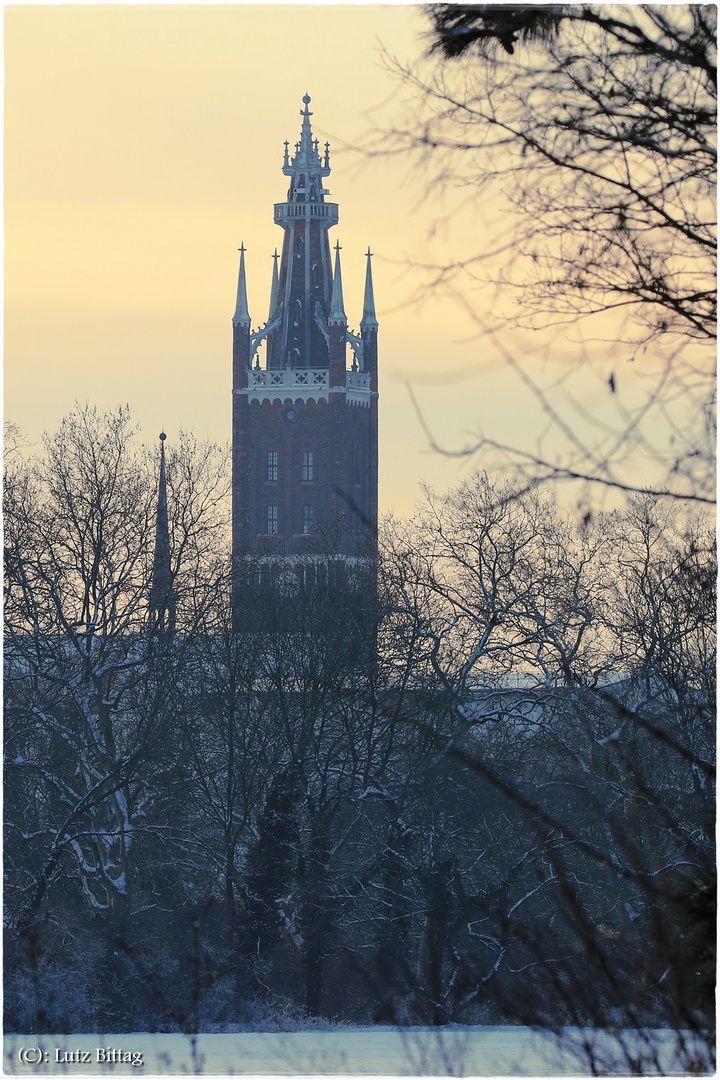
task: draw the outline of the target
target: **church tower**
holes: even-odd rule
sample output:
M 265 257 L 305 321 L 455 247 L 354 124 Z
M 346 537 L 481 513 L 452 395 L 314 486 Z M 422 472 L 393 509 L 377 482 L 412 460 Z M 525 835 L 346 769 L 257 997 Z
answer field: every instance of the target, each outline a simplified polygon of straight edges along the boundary
M 274 221 L 283 231 L 282 252 L 273 256 L 268 320 L 258 329 L 252 329 L 247 300 L 245 247 L 241 247 L 236 307 L 233 322 L 233 553 L 236 575 L 247 555 L 309 563 L 320 557 L 352 563 L 374 558 L 377 529 L 378 456 L 378 401 L 377 334 L 370 249 L 367 253 L 363 314 L 358 334 L 349 329 L 343 292 L 339 243 L 331 254 L 329 229 L 338 223 L 338 205 L 325 200 L 329 192 L 325 185 L 330 172 L 328 143 L 321 149 L 311 130 L 310 96 L 304 95 L 301 132 L 292 155 L 286 141 L 282 171 L 289 181 L 286 200 L 274 205 Z

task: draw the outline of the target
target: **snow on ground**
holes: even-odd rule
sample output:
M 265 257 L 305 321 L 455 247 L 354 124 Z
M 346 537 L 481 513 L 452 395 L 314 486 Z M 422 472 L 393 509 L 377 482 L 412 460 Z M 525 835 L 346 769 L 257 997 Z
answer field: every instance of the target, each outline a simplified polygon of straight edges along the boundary
M 65 1035 L 9 1035 L 4 1038 L 4 1074 L 81 1075 L 106 1073 L 139 1076 L 197 1074 L 225 1076 L 352 1075 L 399 1076 L 588 1076 L 594 1070 L 596 1075 L 629 1075 L 633 1070 L 626 1055 L 644 1058 L 643 1073 L 684 1075 L 688 1072 L 688 1058 L 678 1053 L 678 1034 L 670 1031 L 616 1033 L 566 1028 L 561 1037 L 528 1028 L 506 1026 L 475 1028 L 364 1028 L 321 1031 L 268 1033 L 202 1034 L 193 1039 L 181 1034 Z M 141 1055 L 143 1065 L 132 1065 L 133 1055 Z M 712 1072 L 707 1064 L 694 1072 Z

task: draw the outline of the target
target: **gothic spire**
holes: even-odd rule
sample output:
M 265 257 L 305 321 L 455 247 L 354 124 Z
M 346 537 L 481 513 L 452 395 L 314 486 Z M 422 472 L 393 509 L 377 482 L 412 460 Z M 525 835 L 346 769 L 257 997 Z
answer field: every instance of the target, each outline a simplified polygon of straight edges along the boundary
M 233 325 L 249 329 L 251 322 L 248 310 L 246 281 L 245 266 L 245 260 L 244 256 L 245 252 L 244 244 L 241 244 L 240 253 L 241 255 L 238 282 L 236 307 L 233 319 Z
M 279 256 L 276 248 L 272 259 L 274 260 L 272 280 L 269 313 L 269 319 L 273 316 L 277 307 L 279 292 L 279 281 L 278 262 Z
M 367 260 L 363 312 L 361 323 L 361 330 L 374 328 L 377 329 L 378 325 L 376 316 L 371 265 L 371 259 L 372 255 L 369 246 L 366 255 Z
M 175 620 L 175 603 L 170 558 L 170 548 L 164 443 L 167 435 L 162 431 L 159 437 L 161 444 L 160 469 L 153 572 L 150 600 L 150 614 L 151 630 L 174 630 Z
M 347 323 L 347 318 L 344 310 L 344 306 L 340 259 L 340 245 L 336 242 L 335 251 L 335 263 L 330 311 L 329 322 L 338 322 Z

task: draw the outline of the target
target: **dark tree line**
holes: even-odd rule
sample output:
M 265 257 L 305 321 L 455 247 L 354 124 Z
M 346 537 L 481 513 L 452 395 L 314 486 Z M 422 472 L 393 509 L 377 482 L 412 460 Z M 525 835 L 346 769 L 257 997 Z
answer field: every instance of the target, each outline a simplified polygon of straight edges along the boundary
M 441 498 L 431 493 L 412 521 L 386 523 L 377 566 L 351 571 L 327 556 L 275 568 L 247 557 L 242 618 L 232 617 L 225 535 L 227 491 L 217 453 L 186 440 L 168 456 L 171 563 L 176 591 L 176 632 L 149 632 L 157 461 L 137 450 L 127 415 L 78 410 L 36 457 L 10 457 L 5 484 L 5 1005 L 8 1030 L 44 1031 L 115 1030 L 208 1030 L 316 1017 L 385 1023 L 505 1022 L 618 1029 L 666 1027 L 709 1035 L 713 1023 L 714 775 L 715 571 L 710 525 L 649 495 L 578 529 L 539 489 L 524 495 L 480 476 Z

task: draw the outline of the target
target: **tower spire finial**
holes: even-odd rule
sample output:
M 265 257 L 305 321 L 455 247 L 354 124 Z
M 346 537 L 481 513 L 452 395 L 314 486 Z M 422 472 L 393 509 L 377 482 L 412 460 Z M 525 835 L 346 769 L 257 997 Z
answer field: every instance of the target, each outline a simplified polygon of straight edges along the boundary
M 248 309 L 245 264 L 245 252 L 244 243 L 241 243 L 240 254 L 241 255 L 238 282 L 236 306 L 235 312 L 233 318 L 233 325 L 250 329 L 251 321 Z
M 367 259 L 364 298 L 363 313 L 361 323 L 361 330 L 369 329 L 373 328 L 377 329 L 378 325 L 375 310 L 374 292 L 373 285 L 371 263 L 372 253 L 369 246 L 366 255 Z
M 340 246 L 338 241 L 335 246 L 335 262 L 332 293 L 330 311 L 329 321 L 347 323 L 347 318 L 344 310 L 344 306 L 340 259 Z

